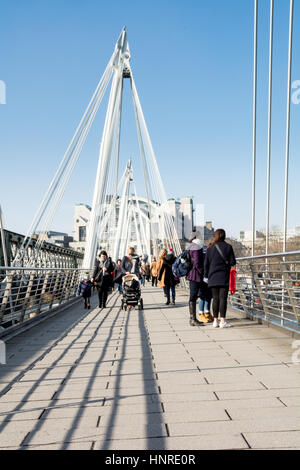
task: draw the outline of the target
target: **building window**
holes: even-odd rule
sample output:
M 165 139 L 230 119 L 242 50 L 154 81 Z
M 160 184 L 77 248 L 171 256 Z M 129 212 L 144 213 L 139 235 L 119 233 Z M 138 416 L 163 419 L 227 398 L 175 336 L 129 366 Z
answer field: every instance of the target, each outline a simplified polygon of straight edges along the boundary
M 86 241 L 86 226 L 80 226 L 79 229 L 79 241 L 84 242 Z

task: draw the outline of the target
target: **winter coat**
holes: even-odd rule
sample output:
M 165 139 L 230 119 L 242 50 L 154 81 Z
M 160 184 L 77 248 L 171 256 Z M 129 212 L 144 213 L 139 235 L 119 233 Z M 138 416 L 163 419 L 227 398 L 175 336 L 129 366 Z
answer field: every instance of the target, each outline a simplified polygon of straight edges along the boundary
M 150 273 L 152 277 L 157 277 L 157 264 L 159 264 L 155 261 L 154 260 L 151 264 L 150 269 Z
M 172 270 L 172 264 L 175 262 L 176 258 L 173 254 L 170 254 L 165 256 L 165 258 L 160 258 L 158 262 L 157 270 L 158 274 L 158 282 L 160 287 L 174 287 L 176 284 L 174 276 Z
M 111 286 L 113 281 L 113 277 L 111 273 L 113 272 L 114 268 L 110 257 L 108 257 L 105 261 L 102 267 L 101 265 L 101 261 L 97 259 L 94 271 L 92 276 L 94 280 L 97 284 L 97 287 L 107 288 L 107 289 Z M 105 267 L 107 271 L 103 272 L 103 271 L 103 267 Z
M 82 280 L 79 285 L 77 293 L 83 297 L 84 298 L 89 298 L 91 297 L 93 284 L 90 280 Z
M 121 265 L 121 269 L 123 274 L 125 274 L 128 272 L 132 274 L 134 274 L 140 277 L 140 273 L 139 271 L 141 263 L 139 258 L 138 255 L 134 255 L 130 257 L 128 256 L 124 256 Z
M 141 275 L 145 275 L 146 277 L 150 275 L 150 267 L 148 263 L 144 264 L 143 263 L 140 269 L 140 271 Z
M 121 284 L 122 282 L 123 273 L 122 272 L 121 265 L 118 267 L 117 265 L 114 270 L 113 279 L 114 283 Z
M 186 279 L 190 281 L 201 282 L 203 279 L 203 272 L 204 268 L 203 263 L 204 262 L 203 249 L 198 245 L 192 242 L 189 252 L 191 260 L 192 265 L 192 269 L 188 272 Z
M 231 267 L 235 265 L 236 261 L 234 253 L 232 246 L 224 241 L 217 243 L 225 259 L 228 260 L 228 266 L 224 261 L 218 251 L 215 245 L 213 245 L 207 249 L 204 265 L 204 277 L 208 279 L 208 287 L 225 286 L 229 286 L 230 272 Z

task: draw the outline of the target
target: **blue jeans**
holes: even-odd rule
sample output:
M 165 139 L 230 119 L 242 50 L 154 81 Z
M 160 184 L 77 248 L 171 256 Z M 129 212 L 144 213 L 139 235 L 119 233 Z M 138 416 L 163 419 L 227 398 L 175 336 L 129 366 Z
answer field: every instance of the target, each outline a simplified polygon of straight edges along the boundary
M 168 300 L 169 302 L 170 300 L 170 291 L 171 289 L 172 296 L 172 300 L 175 300 L 175 286 L 164 286 L 164 293 L 165 293 Z
M 123 284 L 115 283 L 114 286 L 116 289 L 116 286 L 120 294 L 121 293 L 123 292 L 122 285 Z
M 199 302 L 199 311 L 202 312 L 208 313 L 210 310 L 210 308 L 211 300 L 206 300 L 200 299 Z

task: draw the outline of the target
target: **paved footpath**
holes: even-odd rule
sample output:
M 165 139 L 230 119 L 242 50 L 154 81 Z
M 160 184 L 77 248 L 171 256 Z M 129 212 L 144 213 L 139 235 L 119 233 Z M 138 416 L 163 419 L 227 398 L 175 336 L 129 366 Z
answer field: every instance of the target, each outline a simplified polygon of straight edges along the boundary
M 228 314 L 234 327 L 227 329 L 213 329 L 211 325 L 190 328 L 188 321 L 187 298 L 179 294 L 176 306 L 166 306 L 161 290 L 145 287 L 143 291 L 145 310 L 128 313 L 120 310 L 120 297 L 116 292 L 111 295 L 107 309 L 99 310 L 94 297 L 92 310 L 86 311 L 80 303 L 9 341 L 7 345 L 8 364 L 0 367 L 0 449 L 225 449 L 277 449 L 300 448 L 300 365 L 292 364 L 292 340 L 283 333 L 239 317 L 237 313 Z

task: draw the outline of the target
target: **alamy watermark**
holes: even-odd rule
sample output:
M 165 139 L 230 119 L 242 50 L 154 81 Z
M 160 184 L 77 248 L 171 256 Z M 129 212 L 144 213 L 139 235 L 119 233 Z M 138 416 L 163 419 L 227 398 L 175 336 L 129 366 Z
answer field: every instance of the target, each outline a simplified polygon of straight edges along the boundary
M 0 340 L 0 364 L 6 364 L 6 346 L 5 342 L 4 342 Z
M 292 93 L 292 100 L 293 104 L 300 104 L 300 80 L 295 80 L 292 84 L 292 89 L 295 90 L 297 90 Z
M 4 81 L 2 80 L 0 80 L 0 104 L 6 104 L 6 85 Z

